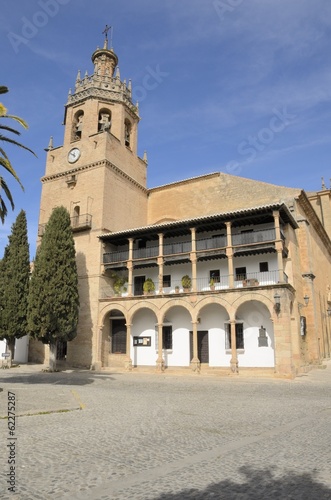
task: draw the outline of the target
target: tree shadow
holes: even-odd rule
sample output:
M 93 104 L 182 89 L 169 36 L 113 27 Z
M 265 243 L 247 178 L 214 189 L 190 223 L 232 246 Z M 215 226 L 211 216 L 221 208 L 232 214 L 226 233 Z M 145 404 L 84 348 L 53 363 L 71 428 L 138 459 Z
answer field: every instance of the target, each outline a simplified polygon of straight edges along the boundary
M 109 373 L 105 375 L 85 370 L 77 370 L 73 371 L 48 372 L 44 372 L 22 373 L 16 372 L 15 374 L 5 373 L 1 380 L 2 384 L 26 384 L 30 385 L 37 384 L 48 384 L 52 385 L 56 384 L 61 385 L 74 385 L 81 386 L 95 383 L 96 381 L 115 380 Z
M 309 500 L 318 499 L 331 500 L 331 489 L 317 480 L 316 473 L 312 472 L 301 474 L 290 471 L 287 474 L 280 477 L 275 477 L 273 471 L 265 468 L 257 470 L 247 466 L 239 468 L 239 472 L 246 477 L 246 481 L 239 483 L 228 480 L 224 480 L 218 483 L 213 483 L 203 490 L 194 489 L 194 488 L 182 490 L 180 493 L 165 493 L 153 499 L 156 500 L 207 500 L 209 499 L 220 500 Z

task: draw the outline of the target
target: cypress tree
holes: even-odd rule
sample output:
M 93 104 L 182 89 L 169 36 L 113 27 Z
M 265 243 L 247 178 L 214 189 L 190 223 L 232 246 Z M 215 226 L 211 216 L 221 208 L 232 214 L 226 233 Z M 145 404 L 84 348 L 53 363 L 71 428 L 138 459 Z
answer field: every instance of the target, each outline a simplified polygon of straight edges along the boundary
M 22 210 L 17 217 L 15 222 L 12 226 L 12 231 L 9 237 L 9 242 L 5 249 L 4 257 L 1 262 L 0 270 L 1 274 L 0 299 L 0 339 L 6 339 L 12 360 L 14 358 L 15 340 L 27 334 L 27 315 L 30 269 L 29 246 L 27 232 L 27 222 L 25 212 Z
M 44 235 L 36 256 L 35 263 L 30 285 L 28 317 L 28 328 L 31 335 L 50 347 L 50 371 L 56 370 L 56 355 L 58 341 L 66 342 L 74 339 L 77 334 L 78 312 L 79 308 L 78 281 L 74 241 L 70 221 L 70 215 L 64 207 L 57 207 L 53 211 L 45 229 Z

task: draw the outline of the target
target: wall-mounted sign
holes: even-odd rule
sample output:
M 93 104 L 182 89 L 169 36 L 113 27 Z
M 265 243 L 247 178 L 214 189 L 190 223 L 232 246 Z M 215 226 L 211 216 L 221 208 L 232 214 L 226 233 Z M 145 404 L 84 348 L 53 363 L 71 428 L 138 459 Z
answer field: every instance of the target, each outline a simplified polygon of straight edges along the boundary
M 144 347 L 152 346 L 151 345 L 151 337 L 140 337 L 137 336 L 133 337 L 133 346 Z
M 266 334 L 266 330 L 262 325 L 260 329 L 259 328 L 258 346 L 261 347 L 268 347 L 268 338 Z

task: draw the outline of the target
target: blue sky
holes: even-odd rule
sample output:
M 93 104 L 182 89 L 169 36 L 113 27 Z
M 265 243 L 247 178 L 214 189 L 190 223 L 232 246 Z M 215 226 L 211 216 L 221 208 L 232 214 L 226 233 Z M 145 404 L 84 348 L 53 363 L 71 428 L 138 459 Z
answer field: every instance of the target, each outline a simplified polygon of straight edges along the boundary
M 4 225 L 0 225 L 0 258 L 7 243 L 12 223 L 22 208 L 27 212 L 31 258 L 35 252 L 40 194 L 40 179 L 44 172 L 46 147 L 52 134 L 55 147 L 63 143 L 63 114 L 69 88 L 73 87 L 78 69 L 92 73 L 91 53 L 104 42 L 102 32 L 106 24 L 113 26 L 113 47 L 118 56 L 121 79 L 132 79 L 134 97 L 139 100 L 141 120 L 139 128 L 139 155 L 148 154 L 148 186 L 152 187 L 193 176 L 220 171 L 276 184 L 302 188 L 308 191 L 321 189 L 321 176 L 330 186 L 331 135 L 331 2 L 323 0 L 99 0 L 17 0 L 2 3 L 0 24 L 1 48 L 1 84 L 9 87 L 10 92 L 1 99 L 10 113 L 23 117 L 29 123 L 29 130 L 22 132 L 21 141 L 36 152 L 38 159 L 26 152 L 6 147 L 25 188 L 24 194 L 15 181 L 5 176 L 15 198 L 15 211 L 10 213 Z

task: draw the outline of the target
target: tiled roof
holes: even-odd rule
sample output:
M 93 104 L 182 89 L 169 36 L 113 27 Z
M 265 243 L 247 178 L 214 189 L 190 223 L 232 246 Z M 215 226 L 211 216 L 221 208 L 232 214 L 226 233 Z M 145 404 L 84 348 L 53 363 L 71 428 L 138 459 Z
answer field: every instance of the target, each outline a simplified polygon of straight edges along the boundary
M 258 214 L 268 210 L 281 210 L 283 218 L 285 221 L 290 223 L 293 227 L 297 227 L 297 224 L 286 204 L 282 201 L 270 204 L 260 205 L 232 211 L 224 212 L 186 219 L 142 226 L 134 228 L 126 229 L 121 231 L 104 233 L 98 237 L 102 239 L 121 237 L 125 236 L 128 237 L 136 235 L 140 233 L 153 232 L 158 232 L 164 230 L 168 230 L 183 227 L 193 226 L 198 223 L 215 221 L 221 219 L 228 220 L 234 217 Z

